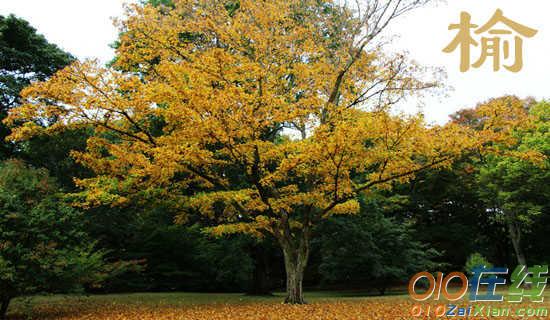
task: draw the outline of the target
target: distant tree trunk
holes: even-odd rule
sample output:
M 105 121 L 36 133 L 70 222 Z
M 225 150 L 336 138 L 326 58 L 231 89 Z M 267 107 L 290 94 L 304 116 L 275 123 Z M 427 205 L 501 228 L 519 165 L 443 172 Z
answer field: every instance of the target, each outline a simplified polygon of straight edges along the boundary
M 11 300 L 11 298 L 7 297 L 5 297 L 1 299 L 0 314 L 0 318 L 1 320 L 5 320 L 7 315 L 8 308 Z
M 526 258 L 521 244 L 521 232 L 520 228 L 517 223 L 515 215 L 512 213 L 507 213 L 507 218 L 508 230 L 511 241 L 516 255 L 517 261 L 519 265 L 527 266 Z
M 252 276 L 252 280 L 251 285 L 247 293 L 250 295 L 271 295 L 270 289 L 269 276 L 269 271 L 268 254 L 267 250 L 262 243 L 258 243 L 253 245 L 252 249 L 252 257 L 254 261 L 254 270 Z

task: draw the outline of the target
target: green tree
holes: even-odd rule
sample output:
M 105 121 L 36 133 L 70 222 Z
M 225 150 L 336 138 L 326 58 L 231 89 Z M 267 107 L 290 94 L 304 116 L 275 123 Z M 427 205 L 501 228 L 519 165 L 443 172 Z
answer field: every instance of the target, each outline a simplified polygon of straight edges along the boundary
M 516 256 L 518 265 L 527 265 L 525 251 L 524 234 L 530 232 L 536 219 L 542 212 L 547 203 L 550 196 L 550 163 L 548 159 L 550 155 L 550 104 L 543 102 L 529 107 L 529 114 L 536 119 L 533 126 L 525 130 L 516 132 L 519 143 L 512 148 L 505 150 L 502 155 L 495 155 L 487 157 L 480 167 L 478 178 L 480 186 L 480 197 L 486 202 L 487 210 L 495 220 L 503 224 L 506 228 Z M 537 151 L 545 157 L 536 160 L 519 158 L 514 155 L 518 152 L 526 153 L 531 150 Z
M 484 256 L 479 253 L 475 253 L 471 254 L 468 258 L 465 265 L 465 271 L 469 273 L 468 274 L 472 275 L 474 273 L 474 269 L 478 267 L 483 267 L 492 268 L 493 264 L 488 261 Z
M 146 260 L 146 266 L 142 274 L 147 290 L 164 291 L 184 290 L 189 291 L 241 291 L 247 288 L 253 264 L 246 250 L 250 240 L 244 235 L 227 236 L 220 238 L 210 236 L 201 231 L 204 224 L 194 223 L 184 224 L 173 224 L 173 214 L 166 213 L 166 210 L 160 207 L 149 212 L 143 217 L 141 226 L 138 230 L 140 238 L 129 246 L 128 250 L 131 255 L 128 259 L 142 259 Z
M 368 284 L 375 287 L 383 295 L 388 287 L 405 282 L 411 275 L 424 270 L 429 270 L 437 265 L 433 260 L 439 253 L 414 239 L 414 233 L 410 224 L 400 222 L 395 219 L 386 217 L 383 212 L 394 209 L 397 204 L 392 200 L 378 197 L 362 204 L 361 212 L 354 216 L 341 216 L 330 218 L 323 228 L 321 239 L 321 246 L 322 262 L 320 266 L 320 271 L 325 281 L 330 282 L 359 283 Z
M 83 178 L 88 177 L 92 174 L 89 170 L 77 163 L 71 155 L 71 151 L 79 150 L 77 151 L 85 150 L 87 140 L 90 136 L 90 131 L 86 128 L 70 130 L 53 135 L 41 135 L 34 137 L 30 140 L 19 143 L 18 147 L 17 158 L 34 167 L 38 167 L 47 169 L 50 175 L 55 178 L 58 184 L 62 187 L 65 192 L 71 192 L 77 190 L 74 181 L 75 178 Z
M 62 202 L 58 195 L 59 189 L 55 182 L 45 170 L 30 168 L 19 161 L 9 160 L 0 164 L 0 294 L 1 306 L 0 319 L 5 319 L 9 303 L 15 297 L 44 292 L 63 292 L 80 290 L 85 285 L 91 286 L 99 284 L 112 271 L 119 266 L 104 263 L 104 251 L 94 250 L 94 243 L 87 238 L 82 221 L 82 214 Z
M 410 219 L 414 223 L 415 239 L 426 244 L 440 252 L 441 256 L 436 260 L 446 263 L 445 271 L 453 271 L 462 269 L 470 253 L 475 252 L 482 252 L 503 265 L 507 263 L 506 254 L 508 242 L 502 228 L 486 214 L 486 206 L 479 196 L 475 168 L 470 158 L 466 157 L 448 169 L 437 171 L 431 170 L 419 175 L 409 184 L 395 188 L 396 193 L 407 197 L 408 201 L 395 214 L 402 219 Z
M 0 15 L 0 120 L 5 118 L 9 109 L 16 106 L 20 103 L 20 91 L 34 81 L 41 81 L 45 80 L 58 70 L 69 64 L 74 58 L 69 54 L 63 51 L 55 45 L 50 43 L 41 35 L 25 20 L 10 15 L 6 17 Z M 9 129 L 0 123 L 0 160 L 12 157 L 14 146 L 3 141 L 9 133 Z

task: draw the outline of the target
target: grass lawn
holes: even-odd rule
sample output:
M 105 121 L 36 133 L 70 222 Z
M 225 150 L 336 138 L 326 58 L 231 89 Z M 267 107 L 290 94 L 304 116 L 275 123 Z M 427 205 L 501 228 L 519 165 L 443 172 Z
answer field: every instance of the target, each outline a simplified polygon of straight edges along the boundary
M 291 306 L 282 304 L 283 294 L 278 293 L 270 297 L 258 297 L 239 294 L 177 293 L 146 293 L 79 296 L 68 296 L 62 295 L 35 297 L 28 301 L 24 299 L 17 299 L 10 308 L 10 319 L 51 319 L 72 320 L 95 319 L 101 320 L 112 319 L 160 319 L 164 320 L 179 319 L 207 320 L 225 319 L 246 320 L 309 319 L 416 319 L 411 316 L 411 310 L 416 303 L 408 298 L 407 294 L 397 294 L 380 297 L 365 296 L 355 292 L 307 292 L 306 299 L 310 304 L 303 306 Z M 506 303 L 500 304 L 475 304 L 486 306 L 485 313 L 489 307 L 502 309 L 512 306 L 514 313 L 516 308 L 529 307 L 536 311 L 542 308 L 550 309 L 550 296 L 547 292 L 544 304 L 532 303 L 519 305 Z M 502 316 L 498 317 L 471 317 L 468 319 L 549 319 L 550 317 L 541 315 L 529 317 Z M 424 308 L 430 305 L 434 308 L 435 304 L 424 304 Z

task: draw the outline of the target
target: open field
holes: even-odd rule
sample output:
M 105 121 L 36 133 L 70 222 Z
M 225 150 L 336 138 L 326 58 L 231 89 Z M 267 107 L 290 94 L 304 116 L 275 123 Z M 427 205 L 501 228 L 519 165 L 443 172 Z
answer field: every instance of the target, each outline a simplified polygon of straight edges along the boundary
M 168 320 L 191 319 L 195 320 L 236 319 L 240 320 L 301 319 L 415 319 L 410 316 L 411 310 L 415 303 L 405 295 L 392 295 L 384 297 L 367 297 L 352 293 L 312 292 L 306 295 L 309 305 L 293 306 L 281 304 L 282 294 L 277 294 L 272 297 L 253 297 L 240 294 L 163 293 L 148 293 L 84 296 L 54 296 L 33 298 L 30 303 L 20 299 L 13 304 L 9 319 L 40 319 L 49 320 L 58 319 L 62 320 L 107 319 L 159 319 Z M 548 300 L 550 295 L 546 292 L 546 302 L 539 304 L 532 303 L 519 305 L 505 304 L 489 306 L 502 308 L 511 306 L 515 309 L 528 306 L 537 309 L 550 307 Z M 471 317 L 468 319 L 548 319 L 548 316 L 518 317 Z

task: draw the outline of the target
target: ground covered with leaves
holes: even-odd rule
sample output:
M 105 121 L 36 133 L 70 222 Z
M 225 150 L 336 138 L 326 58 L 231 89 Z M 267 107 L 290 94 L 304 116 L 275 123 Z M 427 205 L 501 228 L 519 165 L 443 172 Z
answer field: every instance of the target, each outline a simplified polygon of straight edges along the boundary
M 281 319 L 296 320 L 305 319 L 309 320 L 354 319 L 432 319 L 436 317 L 411 317 L 411 310 L 416 304 L 404 295 L 383 297 L 364 297 L 343 294 L 338 297 L 329 293 L 316 293 L 310 295 L 310 304 L 298 306 L 281 304 L 281 296 L 265 297 L 251 297 L 235 294 L 198 294 L 176 293 L 174 294 L 141 294 L 94 296 L 87 297 L 63 296 L 41 297 L 28 301 L 20 300 L 16 302 L 8 319 L 81 320 L 87 319 L 108 320 L 126 319 L 199 320 L 235 319 L 242 320 L 276 320 Z M 548 316 L 517 317 L 509 316 L 499 317 L 471 317 L 467 319 L 548 319 Z M 546 308 L 550 309 L 550 303 L 513 305 L 513 309 L 524 307 L 530 307 L 535 309 Z M 486 305 L 499 308 L 507 307 L 511 304 Z M 454 317 L 461 319 L 465 317 Z

